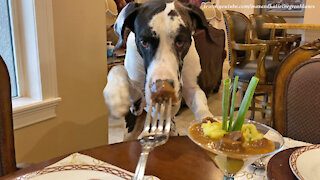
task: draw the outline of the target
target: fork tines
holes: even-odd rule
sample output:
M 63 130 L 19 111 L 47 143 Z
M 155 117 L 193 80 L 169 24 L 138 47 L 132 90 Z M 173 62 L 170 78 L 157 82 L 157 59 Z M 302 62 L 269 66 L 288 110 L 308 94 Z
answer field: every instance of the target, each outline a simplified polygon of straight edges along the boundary
M 150 106 L 149 104 L 149 109 L 147 115 L 143 131 L 139 137 L 139 139 L 145 136 L 153 135 L 158 134 L 169 134 L 170 130 L 171 120 L 171 113 L 172 99 L 170 98 L 168 99 L 170 100 L 159 103 L 155 103 L 153 107 L 153 105 L 152 101 Z M 152 117 L 152 108 L 154 107 L 154 112 Z

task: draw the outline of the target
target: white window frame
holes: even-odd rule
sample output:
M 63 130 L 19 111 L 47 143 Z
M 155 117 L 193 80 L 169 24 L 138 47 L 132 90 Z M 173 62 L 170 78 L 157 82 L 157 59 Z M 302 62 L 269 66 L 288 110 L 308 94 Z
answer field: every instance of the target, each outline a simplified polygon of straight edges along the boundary
M 14 129 L 22 128 L 51 118 L 56 117 L 55 109 L 57 105 L 62 99 L 58 96 L 55 52 L 53 18 L 52 0 L 11 0 L 10 6 L 13 28 L 14 40 L 13 44 L 15 51 L 15 58 L 17 62 L 18 75 L 19 97 L 12 100 Z

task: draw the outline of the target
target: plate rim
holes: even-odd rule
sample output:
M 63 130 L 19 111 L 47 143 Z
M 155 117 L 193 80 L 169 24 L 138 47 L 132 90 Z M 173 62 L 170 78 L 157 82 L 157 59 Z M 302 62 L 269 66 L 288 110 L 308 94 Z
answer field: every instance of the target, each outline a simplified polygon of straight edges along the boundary
M 68 165 L 62 165 L 50 167 L 47 167 L 40 170 L 31 172 L 21 176 L 17 177 L 16 180 L 26 180 L 42 175 L 51 173 L 58 172 L 73 170 L 85 170 L 101 172 L 108 173 L 117 176 L 126 180 L 131 180 L 133 177 L 134 176 L 122 169 L 108 166 L 95 165 L 85 164 L 72 164 Z
M 313 144 L 315 145 L 305 146 L 297 149 L 290 155 L 289 162 L 290 168 L 291 170 L 294 174 L 299 180 L 305 180 L 305 179 L 300 173 L 298 170 L 296 162 L 299 156 L 304 153 L 308 151 L 316 149 L 320 149 L 320 144 Z
M 277 155 L 281 153 L 285 153 L 287 151 L 291 151 L 291 153 L 287 158 L 287 162 L 289 162 L 289 160 L 290 156 L 293 152 L 294 151 L 302 147 L 306 147 L 303 145 L 301 146 L 291 147 L 284 149 L 281 151 L 273 155 L 272 156 L 267 163 L 266 169 L 265 169 L 267 177 L 267 179 L 277 178 L 273 176 L 269 176 L 269 175 L 271 172 L 271 161 L 275 161 L 273 160 L 276 159 Z M 288 164 L 289 168 L 292 173 L 293 175 L 293 173 L 290 167 L 289 163 Z M 272 173 L 271 175 L 273 175 Z M 293 176 L 295 176 L 294 174 Z

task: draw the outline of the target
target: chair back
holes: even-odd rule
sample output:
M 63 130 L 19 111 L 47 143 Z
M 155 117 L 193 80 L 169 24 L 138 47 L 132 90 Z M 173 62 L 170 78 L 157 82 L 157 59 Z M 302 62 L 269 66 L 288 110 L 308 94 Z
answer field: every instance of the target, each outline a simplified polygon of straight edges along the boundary
M 6 66 L 1 56 L 0 57 L 0 176 L 2 176 L 17 170 L 16 166 L 15 153 L 14 143 L 13 124 L 12 111 L 11 92 L 10 77 Z
M 281 16 L 269 15 L 269 16 L 273 21 L 273 23 L 287 23 L 285 19 Z M 286 30 L 284 29 L 276 29 L 275 32 L 275 36 L 278 37 L 285 37 L 286 35 Z
M 238 57 L 232 57 L 230 53 L 231 52 L 230 47 L 230 42 L 234 41 L 234 42 L 242 44 L 250 44 L 251 40 L 250 42 L 251 25 L 250 21 L 245 15 L 241 13 L 236 11 L 227 10 L 223 12 L 223 16 L 224 16 L 227 34 L 229 46 L 229 62 L 233 61 L 230 59 L 235 58 L 239 60 L 241 60 L 246 59 L 250 57 L 250 51 L 236 51 L 236 56 Z
M 314 143 L 320 143 L 320 130 L 319 132 L 320 124 L 320 82 L 320 59 L 311 59 L 312 56 L 320 53 L 319 49 L 315 46 L 314 49 L 307 49 L 307 47 L 302 47 L 291 53 L 280 65 L 276 74 L 275 79 L 273 106 L 273 118 L 276 131 L 277 130 L 283 135 L 298 140 Z M 319 41 L 318 45 L 320 45 Z
M 266 23 L 273 23 L 273 21 L 269 16 L 265 15 L 250 14 L 250 18 L 252 25 L 253 34 L 253 38 L 255 38 L 263 40 L 271 40 L 272 38 L 271 29 L 267 28 L 263 28 L 263 24 Z

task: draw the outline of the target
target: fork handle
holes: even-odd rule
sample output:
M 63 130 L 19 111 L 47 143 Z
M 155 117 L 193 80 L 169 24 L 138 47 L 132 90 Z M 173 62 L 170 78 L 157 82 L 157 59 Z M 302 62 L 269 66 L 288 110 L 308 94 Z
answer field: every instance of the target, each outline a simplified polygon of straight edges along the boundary
M 136 168 L 135 173 L 133 180 L 143 180 L 146 164 L 148 157 L 148 156 L 150 152 L 153 148 L 143 148 L 142 152 L 141 152 L 138 164 Z

